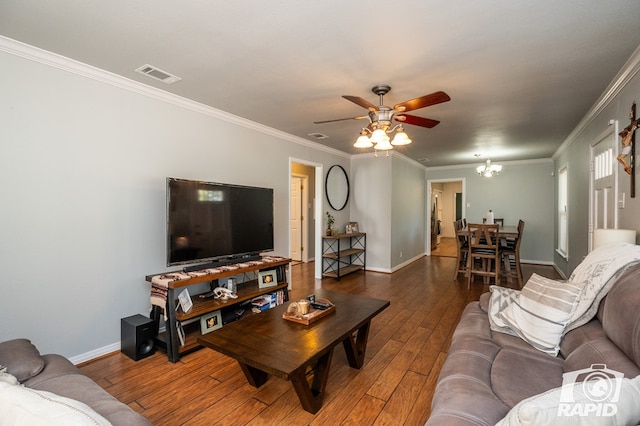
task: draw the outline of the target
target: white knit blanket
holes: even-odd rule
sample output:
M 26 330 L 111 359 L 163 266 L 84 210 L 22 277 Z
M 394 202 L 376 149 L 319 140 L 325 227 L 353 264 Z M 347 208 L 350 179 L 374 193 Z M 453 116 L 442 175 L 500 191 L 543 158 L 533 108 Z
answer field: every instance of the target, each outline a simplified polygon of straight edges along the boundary
M 585 284 L 577 307 L 564 333 L 587 323 L 596 315 L 600 302 L 620 276 L 631 266 L 640 262 L 640 245 L 614 243 L 597 248 L 589 253 L 582 262 L 578 265 L 569 278 L 569 282 Z

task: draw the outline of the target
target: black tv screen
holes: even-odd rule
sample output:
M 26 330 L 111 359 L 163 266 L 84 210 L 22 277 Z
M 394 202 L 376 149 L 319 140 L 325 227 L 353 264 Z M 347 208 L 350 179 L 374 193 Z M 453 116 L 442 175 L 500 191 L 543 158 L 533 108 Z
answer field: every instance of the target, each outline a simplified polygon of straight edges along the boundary
M 273 250 L 274 246 L 273 225 L 273 189 L 171 178 L 167 178 L 167 266 L 214 261 L 224 258 L 241 258 L 245 256 Z

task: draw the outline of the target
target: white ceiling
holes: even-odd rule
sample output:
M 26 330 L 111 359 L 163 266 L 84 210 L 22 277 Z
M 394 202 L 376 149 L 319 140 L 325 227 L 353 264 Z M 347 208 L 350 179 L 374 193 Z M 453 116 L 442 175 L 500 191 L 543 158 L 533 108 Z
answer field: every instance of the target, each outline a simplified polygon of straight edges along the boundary
M 452 101 L 411 112 L 442 121 L 433 129 L 405 125 L 413 144 L 397 149 L 413 159 L 429 159 L 426 166 L 477 163 L 474 153 L 500 161 L 550 157 L 595 102 L 640 43 L 640 0 L 486 0 L 464 1 L 438 0 L 399 0 L 394 2 L 370 0 L 328 0 L 316 1 L 286 0 L 135 0 L 0 0 L 0 34 L 199 102 L 306 139 L 350 153 L 362 152 L 352 146 L 366 121 L 345 121 L 319 125 L 313 121 L 364 115 L 367 111 L 340 96 L 357 95 L 377 105 L 379 100 L 370 90 L 375 84 L 389 84 L 393 90 L 384 98 L 387 106 L 440 90 L 450 94 Z M 183 79 L 169 86 L 133 71 L 148 63 Z M 330 137 L 319 141 L 307 135 L 318 131 Z

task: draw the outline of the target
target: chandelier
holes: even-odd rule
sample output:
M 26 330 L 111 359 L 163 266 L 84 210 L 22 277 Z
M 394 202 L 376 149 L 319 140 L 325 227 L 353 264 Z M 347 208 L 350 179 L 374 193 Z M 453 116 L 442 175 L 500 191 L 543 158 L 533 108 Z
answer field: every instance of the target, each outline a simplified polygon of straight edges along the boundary
M 487 158 L 486 164 L 478 166 L 476 170 L 478 174 L 484 177 L 490 177 L 494 176 L 499 175 L 502 169 L 502 165 L 491 164 L 491 160 Z

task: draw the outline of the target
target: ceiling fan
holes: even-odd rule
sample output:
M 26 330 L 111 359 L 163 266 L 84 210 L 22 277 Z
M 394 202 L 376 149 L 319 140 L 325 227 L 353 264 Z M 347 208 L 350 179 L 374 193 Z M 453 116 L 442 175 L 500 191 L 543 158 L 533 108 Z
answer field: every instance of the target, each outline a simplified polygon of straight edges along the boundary
M 369 110 L 368 115 L 321 121 L 315 121 L 314 124 L 320 124 L 339 121 L 352 120 L 357 120 L 369 118 L 370 122 L 368 127 L 370 131 L 381 129 L 386 130 L 390 128 L 393 120 L 403 123 L 424 127 L 431 128 L 439 124 L 440 121 L 407 114 L 405 112 L 414 110 L 449 101 L 450 97 L 445 92 L 439 91 L 404 102 L 395 105 L 391 108 L 383 104 L 383 96 L 388 93 L 392 88 L 388 85 L 376 85 L 371 89 L 373 93 L 379 96 L 379 105 L 375 105 L 364 99 L 358 96 L 344 95 L 342 97 L 360 106 Z

